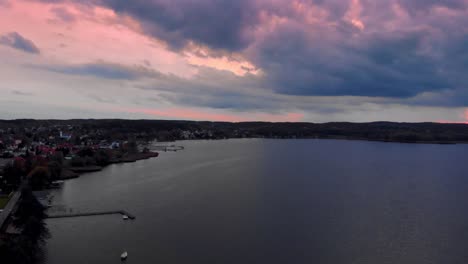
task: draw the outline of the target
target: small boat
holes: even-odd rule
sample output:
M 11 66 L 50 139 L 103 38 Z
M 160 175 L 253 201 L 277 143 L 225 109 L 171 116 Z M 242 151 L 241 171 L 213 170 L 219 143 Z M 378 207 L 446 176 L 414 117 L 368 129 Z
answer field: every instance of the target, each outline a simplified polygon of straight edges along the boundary
M 56 181 L 51 182 L 57 184 L 62 184 L 66 182 L 62 180 L 58 180 Z
M 122 253 L 121 256 L 121 260 L 126 260 L 128 256 L 128 254 L 126 251 Z
M 50 184 L 52 188 L 60 188 L 64 183 L 64 181 L 52 181 L 54 182 L 50 182 L 52 183 Z
M 124 215 L 122 216 L 123 220 L 127 220 L 130 218 L 126 215 Z

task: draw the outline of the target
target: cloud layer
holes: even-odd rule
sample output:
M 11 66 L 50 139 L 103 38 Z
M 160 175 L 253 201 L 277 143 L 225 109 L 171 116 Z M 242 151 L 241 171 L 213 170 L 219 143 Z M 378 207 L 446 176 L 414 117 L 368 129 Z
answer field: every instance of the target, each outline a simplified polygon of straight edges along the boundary
M 15 32 L 11 32 L 0 36 L 0 45 L 3 45 L 26 52 L 35 54 L 39 54 L 40 52 L 39 48 L 30 40 L 20 35 L 19 33 Z
M 123 86 L 148 94 L 145 101 L 157 104 L 167 104 L 237 112 L 254 111 L 294 113 L 301 112 L 308 116 L 327 113 L 365 112 L 372 106 L 387 107 L 394 106 L 456 109 L 463 116 L 463 108 L 468 106 L 468 27 L 468 0 L 384 0 L 380 1 L 362 0 L 198 0 L 138 0 L 132 1 L 110 0 L 88 0 L 84 1 L 62 0 L 17 1 L 45 9 L 45 19 L 63 32 L 61 42 L 54 47 L 39 48 L 30 40 L 15 32 L 3 34 L 0 39 L 1 44 L 34 54 L 45 53 L 43 61 L 23 63 L 26 68 L 66 76 L 90 78 L 104 82 L 119 82 Z M 89 33 L 84 25 L 97 24 L 96 31 L 109 35 L 100 39 L 85 38 Z M 125 45 L 134 58 L 137 53 L 140 61 L 133 61 L 131 56 L 123 53 L 119 45 Z M 73 53 L 81 56 L 71 57 L 67 51 L 73 48 Z M 161 57 L 151 55 L 160 52 Z M 83 54 L 89 58 L 80 60 Z M 61 54 L 57 47 L 64 49 Z
M 188 1 L 173 1 L 165 0 L 137 1 L 99 0 L 92 3 L 110 8 L 119 14 L 129 16 L 139 22 L 144 33 L 164 41 L 174 50 L 190 49 L 190 44 L 205 46 L 212 52 L 235 52 L 240 53 L 265 73 L 264 86 L 271 88 L 278 93 L 292 95 L 361 96 L 410 98 L 425 92 L 466 89 L 467 81 L 465 76 L 467 53 L 467 33 L 464 27 L 468 22 L 467 2 L 463 0 L 434 1 L 385 0 L 379 2 L 364 0 L 338 1 L 334 0 L 272 1 L 257 0 L 249 1 L 212 0 Z

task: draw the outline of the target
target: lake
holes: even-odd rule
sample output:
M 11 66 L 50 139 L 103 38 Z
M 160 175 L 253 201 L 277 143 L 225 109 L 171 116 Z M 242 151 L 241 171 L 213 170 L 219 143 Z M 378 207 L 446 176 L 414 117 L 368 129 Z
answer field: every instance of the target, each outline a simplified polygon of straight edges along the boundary
M 186 146 L 184 151 L 162 153 L 158 158 L 127 164 L 111 165 L 100 172 L 87 174 L 65 183 L 62 189 L 54 191 L 54 204 L 77 211 L 118 210 L 124 209 L 137 216 L 135 221 L 123 221 L 120 215 L 100 216 L 46 220 L 53 237 L 47 241 L 47 264 L 119 263 L 121 253 L 125 250 L 130 254 L 126 263 L 203 264 L 292 263 L 368 264 L 468 263 L 468 145 L 433 145 L 334 140 L 299 140 L 233 139 L 216 141 L 182 141 L 174 144 Z

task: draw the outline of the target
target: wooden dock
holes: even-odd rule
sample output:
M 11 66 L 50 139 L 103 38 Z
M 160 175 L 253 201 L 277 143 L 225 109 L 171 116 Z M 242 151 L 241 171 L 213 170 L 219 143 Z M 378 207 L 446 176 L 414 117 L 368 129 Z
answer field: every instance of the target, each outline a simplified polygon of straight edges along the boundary
M 64 218 L 79 217 L 96 216 L 105 215 L 109 215 L 118 214 L 128 216 L 128 218 L 132 220 L 136 219 L 136 217 L 128 212 L 123 210 L 119 210 L 115 211 L 107 211 L 91 212 L 73 213 L 53 214 L 48 215 L 47 218 L 51 219 L 56 218 Z
M 174 152 L 184 150 L 184 146 L 180 146 L 172 145 L 168 146 L 162 145 L 158 145 L 160 146 L 152 146 L 150 149 L 153 151 L 166 151 L 164 152 L 172 151 Z

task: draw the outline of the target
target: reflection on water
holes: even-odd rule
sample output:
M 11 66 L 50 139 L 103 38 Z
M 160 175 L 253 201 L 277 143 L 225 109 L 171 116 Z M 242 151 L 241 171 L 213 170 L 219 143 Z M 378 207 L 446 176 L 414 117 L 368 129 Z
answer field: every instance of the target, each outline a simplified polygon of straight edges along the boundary
M 130 164 L 113 165 L 100 172 L 85 175 L 78 179 L 67 181 L 62 189 L 54 193 L 54 203 L 79 211 L 126 210 L 138 217 L 135 221 L 124 221 L 117 215 L 62 219 L 51 219 L 47 221 L 53 237 L 48 242 L 48 263 L 116 263 L 124 249 L 129 253 L 127 263 L 330 263 L 338 264 L 360 263 L 467 263 L 466 246 L 468 242 L 468 167 L 467 145 L 423 145 L 333 140 L 271 140 L 250 139 L 246 140 L 202 141 L 177 142 L 185 147 L 184 151 L 162 153 L 158 158 Z

